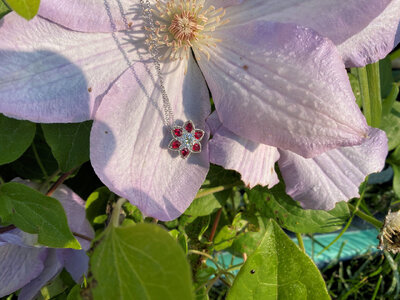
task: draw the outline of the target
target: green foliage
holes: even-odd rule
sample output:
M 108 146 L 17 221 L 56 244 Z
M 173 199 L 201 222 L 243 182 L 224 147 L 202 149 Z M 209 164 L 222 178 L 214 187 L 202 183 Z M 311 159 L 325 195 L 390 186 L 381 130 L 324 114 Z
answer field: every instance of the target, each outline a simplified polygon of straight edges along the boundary
M 392 88 L 392 84 L 394 80 L 393 77 L 392 70 L 392 66 L 391 59 L 387 57 L 379 61 L 379 66 L 380 82 L 381 94 L 382 98 L 384 98 L 388 97 L 391 92 Z
M 392 82 L 392 87 L 388 95 L 384 100 L 383 98 L 382 107 L 382 111 L 383 117 L 385 117 L 390 114 L 390 113 L 399 93 L 399 87 L 397 84 L 393 83 Z
M 204 188 L 202 187 L 199 191 L 199 193 L 206 193 L 210 191 L 211 193 L 207 195 L 200 197 L 194 199 L 194 200 L 189 207 L 185 212 L 186 215 L 188 215 L 196 217 L 201 216 L 205 216 L 211 214 L 217 210 L 218 209 L 222 207 L 220 202 L 219 202 L 217 198 L 217 194 L 213 193 L 212 193 L 212 188 Z M 225 195 L 223 196 L 226 196 L 226 192 Z
M 350 216 L 348 208 L 345 203 L 338 203 L 334 209 L 330 211 L 318 210 L 303 210 L 300 205 L 284 192 L 284 185 L 281 183 L 269 190 L 267 188 L 257 187 L 249 191 L 249 197 L 263 217 L 275 219 L 281 226 L 293 232 L 302 233 L 325 233 L 339 230 L 346 222 Z
M 66 248 L 81 249 L 79 242 L 73 236 L 69 228 L 64 210 L 62 206 L 56 199 L 49 197 L 43 195 L 37 191 L 19 183 L 11 182 L 0 186 L 0 218 L 4 222 L 13 224 L 24 231 L 33 234 L 38 234 L 38 242 L 43 245 L 58 248 Z
M 232 186 L 236 186 L 240 179 L 240 175 L 233 171 L 225 170 L 219 166 L 211 165 L 207 178 L 198 193 L 196 197 L 189 207 L 185 212 L 185 214 L 195 217 L 201 216 L 205 216 L 211 214 L 223 206 L 232 193 L 230 189 L 220 190 L 221 187 Z
M 34 138 L 36 129 L 36 124 L 32 123 L 28 121 L 23 121 L 10 118 L 0 114 L 0 141 L 1 139 L 0 148 L 0 165 L 3 164 L 9 163 L 19 158 L 27 149 L 31 144 Z
M 393 150 L 395 148 L 399 145 L 400 145 L 400 102 L 394 102 L 392 108 L 390 114 L 389 114 L 383 118 L 381 123 L 380 128 L 385 131 L 388 138 L 388 144 L 389 150 Z
M 0 19 L 10 12 L 11 12 L 11 11 L 5 3 L 1 0 L 0 1 Z
M 286 235 L 275 221 L 271 220 L 267 226 L 265 234 L 262 239 L 258 248 L 250 255 L 237 276 L 227 298 L 229 300 L 239 299 L 242 300 L 250 299 L 254 300 L 258 299 L 262 300 L 273 299 L 330 299 L 327 292 L 324 281 L 319 271 L 308 256 L 301 251 Z
M 9 170 L 7 173 L 14 173 L 14 176 L 10 178 L 19 177 L 25 178 L 33 180 L 46 180 L 51 174 L 55 173 L 58 168 L 57 162 L 53 156 L 51 150 L 47 144 L 44 139 L 42 129 L 41 131 L 41 126 L 36 126 L 36 134 L 34 138 L 33 142 L 26 152 L 17 160 L 5 166 L 7 166 Z
M 39 8 L 40 2 L 40 0 L 4 0 L 12 10 L 13 10 L 17 13 L 24 18 L 28 20 L 32 19 L 37 13 Z
M 229 247 L 233 244 L 234 240 L 234 239 L 243 228 L 247 225 L 247 221 L 243 220 L 242 218 L 242 214 L 240 213 L 235 216 L 235 217 L 232 223 L 232 225 L 226 225 L 221 228 L 215 237 L 214 242 L 214 250 L 216 251 L 220 251 Z
M 96 286 L 93 290 L 94 299 L 185 299 L 189 300 L 194 298 L 191 280 L 191 272 L 184 253 L 182 249 L 168 233 L 158 225 L 150 224 L 138 224 L 133 226 L 121 227 L 110 226 L 106 231 L 99 245 L 95 250 L 91 262 L 93 276 L 96 281 Z
M 42 124 L 43 133 L 47 143 L 51 148 L 52 152 L 58 163 L 61 171 L 66 172 L 80 165 L 89 160 L 89 139 L 92 122 L 90 121 L 81 123 L 59 124 Z
M 89 222 L 94 226 L 99 223 L 98 219 L 104 219 L 103 215 L 107 220 L 106 210 L 107 204 L 112 196 L 111 192 L 106 187 L 102 187 L 97 189 L 92 193 L 90 195 L 87 200 L 85 205 L 86 211 L 86 216 Z
M 393 183 L 393 189 L 397 196 L 400 198 L 400 146 L 398 146 L 395 150 L 390 156 L 388 160 L 392 167 L 394 172 Z
M 355 74 L 352 73 L 348 73 L 349 78 L 352 89 L 356 99 L 356 101 L 359 107 L 363 106 L 362 105 L 362 101 L 360 87 L 356 71 Z
M 68 295 L 67 300 L 80 300 L 83 298 L 80 295 L 80 287 L 79 285 L 75 285 L 71 290 L 69 294 Z

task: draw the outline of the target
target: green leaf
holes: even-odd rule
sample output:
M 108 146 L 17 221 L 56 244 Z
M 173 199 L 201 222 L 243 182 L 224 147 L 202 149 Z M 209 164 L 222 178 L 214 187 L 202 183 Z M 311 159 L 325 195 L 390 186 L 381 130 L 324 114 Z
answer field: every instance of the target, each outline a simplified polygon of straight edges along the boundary
M 393 184 L 393 189 L 397 196 L 400 197 L 400 165 L 392 165 L 393 171 L 394 171 Z
M 242 213 L 238 213 L 235 217 L 232 223 L 232 225 L 226 225 L 221 228 L 218 232 L 214 239 L 213 244 L 215 252 L 216 251 L 220 251 L 229 247 L 232 245 L 240 231 L 244 230 L 243 229 L 248 223 L 246 220 L 242 219 Z
M 387 57 L 379 61 L 380 84 L 381 88 L 381 94 L 382 98 L 384 98 L 388 97 L 392 89 L 392 85 L 394 81 L 392 71 L 392 65 L 391 60 L 388 55 Z
M 362 102 L 360 89 L 360 85 L 358 79 L 355 74 L 351 73 L 348 73 L 349 79 L 353 92 L 354 96 L 355 94 L 356 101 L 359 107 L 363 106 L 362 105 Z
M 80 294 L 81 289 L 79 285 L 75 285 L 71 290 L 68 295 L 67 300 L 81 300 L 82 298 Z
M 399 145 L 400 145 L 400 102 L 395 102 L 394 101 L 393 106 L 391 112 L 391 113 L 383 118 L 381 123 L 380 128 L 381 129 L 385 131 L 388 138 L 388 145 L 389 151 L 395 148 Z
M 0 114 L 0 141 L 1 139 L 0 148 L 0 165 L 12 162 L 19 158 L 27 149 L 31 144 L 34 138 L 36 130 L 36 124 L 32 123 L 28 121 L 23 121 L 10 118 Z
M 357 69 L 361 95 L 363 112 L 367 121 L 368 125 L 374 127 L 378 127 L 381 123 L 382 112 L 382 108 L 381 91 L 380 84 L 379 61 L 368 65 L 365 67 Z
M 240 233 L 235 239 L 231 248 L 230 248 L 236 255 L 240 256 L 244 253 L 249 254 L 253 253 L 256 248 L 258 247 L 261 240 L 265 233 L 266 226 L 264 222 L 269 222 L 269 219 L 263 218 L 261 217 L 259 212 L 254 212 L 254 216 L 248 216 L 248 223 L 245 232 Z
M 37 13 L 39 8 L 40 2 L 40 0 L 5 0 L 9 7 L 17 13 L 24 18 L 28 20 L 32 19 Z
M 272 219 L 268 225 L 265 234 L 260 243 L 260 246 L 250 255 L 238 274 L 228 295 L 227 300 L 234 300 L 238 299 L 242 300 L 299 299 L 316 299 L 321 300 L 330 298 L 327 292 L 324 281 L 318 269 L 307 255 L 302 252 L 287 236 L 277 224 Z
M 393 181 L 393 189 L 397 196 L 400 197 L 400 146 L 398 146 L 393 153 L 392 153 L 387 161 L 392 167 L 394 172 Z
M 0 19 L 10 12 L 12 11 L 8 8 L 7 4 L 6 6 L 2 0 L 0 0 Z
M 52 280 L 48 283 L 41 289 L 40 294 L 36 299 L 36 300 L 47 299 L 57 299 L 57 295 L 58 296 L 64 292 L 68 287 L 58 275 L 56 278 Z
M 95 222 L 96 218 L 100 216 L 104 216 L 106 213 L 106 207 L 111 195 L 111 192 L 105 187 L 100 187 L 90 194 L 85 204 L 86 214 L 86 216 L 88 220 L 92 225 L 97 224 L 99 222 Z M 104 217 L 107 219 L 107 216 Z
M 55 172 L 58 168 L 58 164 L 52 155 L 50 147 L 47 144 L 44 139 L 42 130 L 40 126 L 36 126 L 36 134 L 33 141 L 32 145 L 28 149 L 19 159 L 8 165 L 19 177 L 26 178 L 33 180 L 46 180 L 47 177 Z M 38 160 L 39 156 L 42 166 L 40 166 Z
M 233 187 L 240 182 L 240 175 L 234 171 L 226 170 L 219 166 L 211 165 L 209 173 L 207 174 L 207 178 L 203 184 L 196 197 L 189 207 L 185 212 L 185 215 L 196 217 L 210 215 L 223 206 L 232 193 L 231 187 Z
M 141 223 L 133 226 L 121 227 L 109 226 L 104 235 L 103 239 L 93 253 L 91 264 L 93 276 L 97 283 L 93 291 L 94 299 L 166 299 L 194 299 L 190 268 L 182 249 L 168 232 L 156 224 Z
M 236 231 L 233 227 L 229 225 L 224 225 L 219 231 L 215 237 L 214 242 L 214 250 L 216 251 L 220 251 L 227 248 L 231 246 L 233 242 L 236 235 Z
M 12 182 L 0 185 L 0 203 L 3 203 L 0 207 L 0 218 L 4 221 L 12 223 L 23 231 L 33 234 L 38 234 L 38 242 L 43 245 L 58 248 L 66 248 L 81 249 L 79 242 L 75 239 L 70 230 L 64 210 L 61 204 L 56 199 L 46 196 L 31 188 L 19 183 Z
M 46 141 L 51 148 L 52 152 L 58 163 L 61 171 L 66 172 L 80 165 L 89 160 L 89 139 L 92 122 L 90 121 L 81 123 L 59 124 L 42 124 L 42 127 Z
M 393 106 L 393 105 L 395 102 L 399 93 L 399 87 L 397 84 L 393 83 L 392 84 L 392 88 L 390 92 L 386 98 L 384 100 L 383 98 L 382 107 L 382 113 L 383 117 L 389 115 Z
M 186 215 L 194 216 L 194 217 L 210 215 L 211 214 L 217 210 L 222 207 L 216 196 L 216 194 L 210 194 L 205 196 L 194 199 L 194 200 L 189 207 L 185 212 Z M 208 190 L 212 190 L 212 188 L 200 188 L 199 193 L 207 192 Z M 225 195 L 228 196 L 225 192 Z
M 283 184 L 280 183 L 270 190 L 258 186 L 248 192 L 250 201 L 254 202 L 263 217 L 272 218 L 276 220 L 281 226 L 293 232 L 302 233 L 325 233 L 339 230 L 347 221 L 350 215 L 347 205 L 343 202 L 338 203 L 334 209 L 330 211 L 318 210 L 305 210 L 295 201 L 289 196 L 285 192 Z

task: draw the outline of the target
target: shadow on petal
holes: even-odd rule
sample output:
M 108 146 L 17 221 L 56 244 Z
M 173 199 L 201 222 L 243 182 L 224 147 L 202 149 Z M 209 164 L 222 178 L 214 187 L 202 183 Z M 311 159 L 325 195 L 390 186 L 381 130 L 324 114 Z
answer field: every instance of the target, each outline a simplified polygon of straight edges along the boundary
M 10 117 L 30 120 L 36 122 L 48 123 L 65 122 L 81 122 L 90 118 L 90 91 L 85 76 L 79 67 L 64 57 L 54 52 L 46 51 L 20 52 L 0 50 L 0 61 L 2 62 L 0 66 L 0 112 Z

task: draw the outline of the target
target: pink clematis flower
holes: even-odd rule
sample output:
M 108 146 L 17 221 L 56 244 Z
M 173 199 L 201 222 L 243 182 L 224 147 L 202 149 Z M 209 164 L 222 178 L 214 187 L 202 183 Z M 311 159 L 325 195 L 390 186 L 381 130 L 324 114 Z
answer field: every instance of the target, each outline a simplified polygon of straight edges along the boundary
M 286 193 L 299 202 L 304 209 L 317 209 L 330 210 L 334 208 L 337 202 L 346 201 L 355 197 L 359 197 L 359 187 L 367 175 L 383 170 L 388 150 L 387 137 L 383 131 L 375 128 L 369 128 L 368 137 L 360 145 L 336 148 L 311 158 L 305 158 L 290 151 L 251 141 L 237 135 L 228 130 L 219 120 L 218 115 L 214 112 L 207 120 L 213 136 L 209 143 L 210 157 L 210 162 L 223 166 L 224 168 L 238 171 L 246 185 L 252 188 L 257 185 L 272 187 L 279 182 L 274 166 L 277 161 L 286 186 Z
M 82 250 L 49 248 L 37 245 L 37 236 L 23 232 L 18 229 L 16 229 L 0 234 L 0 298 L 21 289 L 17 299 L 23 300 L 26 299 L 34 299 L 42 287 L 55 277 L 65 268 L 76 282 L 80 283 L 88 268 L 89 259 L 86 252 L 90 247 L 90 242 L 81 238 L 77 238 L 82 247 Z M 94 238 L 94 231 L 85 217 L 84 201 L 66 186 L 62 185 L 54 192 L 53 197 L 59 200 L 65 211 L 71 231 L 90 238 Z M 20 179 L 12 180 L 18 182 L 34 187 L 34 184 Z
M 147 215 L 163 220 L 175 219 L 188 207 L 206 176 L 209 166 L 206 119 L 210 111 L 208 85 L 221 121 L 230 131 L 251 141 L 277 147 L 307 157 L 312 157 L 334 148 L 362 144 L 369 130 L 364 118 L 355 103 L 344 65 L 364 65 L 385 56 L 396 45 L 395 37 L 399 19 L 399 1 L 379 0 L 292 0 L 288 1 L 268 0 L 170 0 L 152 1 L 158 34 L 156 40 L 163 55 L 161 66 L 165 79 L 165 87 L 175 116 L 178 121 L 192 120 L 196 127 L 205 130 L 201 154 L 194 154 L 187 160 L 179 159 L 178 153 L 168 151 L 170 136 L 163 124 L 161 93 L 145 43 L 146 35 L 139 1 L 125 0 L 42 0 L 38 17 L 28 23 L 10 13 L 0 22 L 0 112 L 12 117 L 41 122 L 75 122 L 94 119 L 91 137 L 91 162 L 98 176 L 112 191 L 128 199 Z M 180 24 L 191 24 L 183 29 Z

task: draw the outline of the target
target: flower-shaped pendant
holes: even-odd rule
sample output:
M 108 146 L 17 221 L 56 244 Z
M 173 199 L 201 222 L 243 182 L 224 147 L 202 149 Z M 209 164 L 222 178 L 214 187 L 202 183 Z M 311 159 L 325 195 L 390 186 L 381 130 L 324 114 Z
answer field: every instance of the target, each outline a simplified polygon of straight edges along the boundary
M 189 157 L 191 153 L 201 153 L 201 146 L 200 142 L 204 135 L 204 131 L 200 129 L 196 129 L 192 121 L 188 119 L 183 126 L 174 126 L 171 131 L 173 138 L 170 142 L 168 148 L 174 151 L 179 151 L 180 156 L 185 159 Z

